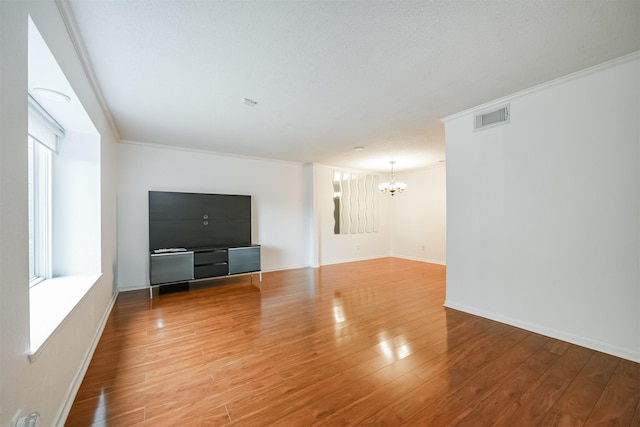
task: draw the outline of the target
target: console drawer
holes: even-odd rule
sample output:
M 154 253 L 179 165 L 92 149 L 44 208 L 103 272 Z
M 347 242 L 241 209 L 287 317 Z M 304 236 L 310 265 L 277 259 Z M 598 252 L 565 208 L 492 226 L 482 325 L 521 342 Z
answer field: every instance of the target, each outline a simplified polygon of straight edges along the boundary
M 203 265 L 198 265 L 194 267 L 194 275 L 195 279 L 199 279 L 211 277 L 224 276 L 229 274 L 229 268 L 228 263 L 226 261 Z
M 227 249 L 212 249 L 214 250 L 198 251 L 194 253 L 194 265 L 197 266 L 216 263 L 227 262 L 228 260 L 228 253 Z

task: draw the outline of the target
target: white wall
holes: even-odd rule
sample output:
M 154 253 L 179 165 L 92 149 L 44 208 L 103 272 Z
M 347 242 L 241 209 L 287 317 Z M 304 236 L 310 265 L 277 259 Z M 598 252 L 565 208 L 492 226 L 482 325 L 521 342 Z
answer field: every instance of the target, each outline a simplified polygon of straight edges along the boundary
M 252 195 L 252 231 L 254 243 L 262 245 L 262 267 L 264 271 L 297 268 L 309 265 L 309 201 L 305 193 L 309 191 L 303 165 L 299 164 L 224 156 L 208 153 L 162 148 L 155 146 L 131 144 L 119 144 L 118 149 L 118 268 L 117 283 L 121 290 L 149 286 L 148 261 L 149 256 L 148 239 L 148 191 L 174 191 Z
M 392 256 L 442 264 L 446 264 L 446 165 L 440 165 L 420 170 L 406 171 L 396 174 L 397 179 L 407 183 L 409 188 L 403 193 L 393 196 L 379 194 L 379 233 L 334 235 L 333 230 L 334 225 L 333 212 L 333 167 L 318 165 L 314 165 L 317 223 L 319 261 L 320 265 Z M 387 177 L 382 173 L 379 178 L 383 180 Z
M 392 200 L 390 196 L 380 195 L 379 233 L 335 235 L 333 231 L 333 168 L 321 165 L 309 165 L 225 156 L 204 152 L 187 151 L 145 144 L 126 144 L 118 144 L 118 254 L 117 283 L 120 290 L 143 288 L 149 285 L 148 264 L 148 191 L 179 191 L 253 195 L 253 241 L 262 245 L 262 262 L 264 271 L 277 270 L 329 264 L 391 256 L 391 233 L 399 232 L 397 256 L 432 262 L 445 263 L 445 198 L 444 165 L 406 175 L 412 178 L 412 189 Z M 412 208 L 399 216 L 399 221 L 391 221 L 395 201 L 404 210 L 408 203 Z
M 0 2 L 0 135 L 0 426 L 10 426 L 14 420 L 33 411 L 41 412 L 41 426 L 48 426 L 63 422 L 79 381 L 88 356 L 113 296 L 113 267 L 115 263 L 115 140 L 88 82 L 55 3 L 51 1 L 4 1 Z M 28 354 L 30 350 L 29 334 L 27 151 L 26 141 L 27 127 L 27 41 L 28 13 L 32 17 L 102 137 L 101 148 L 101 264 L 103 275 L 57 330 L 33 362 L 29 361 Z
M 334 168 L 320 165 L 314 165 L 317 223 L 319 263 L 322 265 L 384 257 L 390 256 L 390 230 L 392 226 L 389 219 L 390 200 L 380 195 L 379 200 L 379 233 L 349 234 L 334 235 L 334 227 L 333 176 Z
M 53 277 L 90 274 L 95 274 L 101 272 L 100 245 L 100 140 L 99 136 L 67 131 L 63 139 L 59 141 L 57 154 L 53 156 L 53 192 L 54 196 L 53 217 Z
M 443 163 L 425 169 L 396 173 L 396 178 L 400 181 L 407 183 L 407 190 L 401 194 L 395 195 L 391 201 L 393 214 L 391 240 L 391 252 L 392 256 L 434 263 L 441 264 L 446 264 L 446 167 Z
M 492 318 L 640 362 L 640 176 L 640 60 L 637 54 L 603 67 L 523 93 L 506 100 L 511 103 L 511 124 L 477 132 L 472 131 L 472 111 L 445 119 L 447 152 L 447 306 Z

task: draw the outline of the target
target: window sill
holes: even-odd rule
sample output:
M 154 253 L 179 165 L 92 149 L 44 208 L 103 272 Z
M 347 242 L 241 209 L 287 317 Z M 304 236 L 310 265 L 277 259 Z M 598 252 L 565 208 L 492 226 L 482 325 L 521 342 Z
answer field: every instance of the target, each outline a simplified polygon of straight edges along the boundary
M 50 339 L 54 336 L 57 329 L 89 290 L 100 278 L 101 274 L 93 275 L 69 276 L 46 280 L 34 286 L 30 290 L 30 350 L 29 359 L 34 361 L 47 344 Z

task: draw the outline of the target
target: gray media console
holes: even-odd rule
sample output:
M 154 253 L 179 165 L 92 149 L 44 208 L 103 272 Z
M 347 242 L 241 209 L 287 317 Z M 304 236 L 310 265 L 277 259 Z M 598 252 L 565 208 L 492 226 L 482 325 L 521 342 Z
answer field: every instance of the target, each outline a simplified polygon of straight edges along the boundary
M 150 256 L 150 283 L 152 287 L 162 285 L 188 282 L 194 280 L 206 279 L 231 275 L 256 272 L 260 274 L 260 285 L 262 281 L 261 262 L 261 249 L 260 245 L 237 247 L 217 247 L 197 248 L 180 251 L 156 253 L 152 252 Z

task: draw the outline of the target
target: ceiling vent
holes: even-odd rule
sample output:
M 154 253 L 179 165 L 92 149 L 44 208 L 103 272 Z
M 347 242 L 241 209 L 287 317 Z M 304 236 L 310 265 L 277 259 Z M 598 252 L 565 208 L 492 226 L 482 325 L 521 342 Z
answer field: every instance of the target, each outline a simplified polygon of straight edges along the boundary
M 483 130 L 488 128 L 506 124 L 510 122 L 510 105 L 508 104 L 498 109 L 490 111 L 485 113 L 479 114 L 474 117 L 474 131 Z

